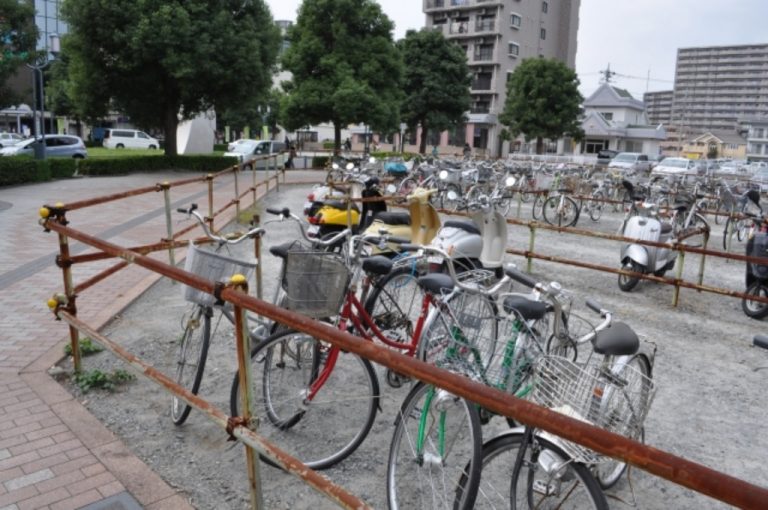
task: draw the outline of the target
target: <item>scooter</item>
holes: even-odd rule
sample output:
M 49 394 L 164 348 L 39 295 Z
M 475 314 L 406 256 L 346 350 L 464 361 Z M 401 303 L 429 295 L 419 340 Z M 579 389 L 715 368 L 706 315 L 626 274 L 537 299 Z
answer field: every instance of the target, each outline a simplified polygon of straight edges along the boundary
M 766 264 L 747 262 L 745 279 L 746 283 L 745 293 L 765 298 L 768 297 L 768 223 L 762 214 L 762 209 L 759 203 L 759 191 L 750 189 L 741 199 L 742 204 L 748 200 L 754 204 L 760 211 L 758 215 L 750 215 L 753 221 L 748 235 L 746 247 L 746 255 L 753 257 L 767 257 Z M 745 314 L 751 318 L 762 319 L 768 316 L 768 303 L 742 299 L 742 308 Z M 742 210 L 746 208 L 742 205 Z
M 660 243 L 669 243 L 674 236 L 672 225 L 659 219 L 657 205 L 646 202 L 644 196 L 635 194 L 634 186 L 629 181 L 623 181 L 623 185 L 628 192 L 636 214 L 625 219 L 623 231 L 623 236 L 635 239 Z M 627 243 L 621 247 L 621 269 L 634 272 L 653 275 L 661 277 L 669 270 L 674 268 L 676 256 L 675 250 L 670 247 L 657 247 L 633 243 Z M 619 288 L 623 291 L 628 292 L 635 288 L 639 281 L 640 277 L 624 274 L 619 274 L 618 281 Z

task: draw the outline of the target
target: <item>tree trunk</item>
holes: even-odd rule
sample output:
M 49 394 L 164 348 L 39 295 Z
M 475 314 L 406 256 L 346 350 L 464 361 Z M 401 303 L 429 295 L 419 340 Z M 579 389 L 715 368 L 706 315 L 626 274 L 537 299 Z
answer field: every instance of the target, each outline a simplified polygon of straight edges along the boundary
M 165 139 L 164 154 L 170 156 L 174 156 L 178 154 L 177 149 L 177 138 L 178 116 L 178 107 L 169 103 L 166 107 L 164 115 L 164 133 Z
M 338 121 L 334 121 L 334 154 L 340 154 L 341 150 L 341 127 Z
M 544 147 L 543 138 L 541 137 L 537 137 L 536 142 L 536 154 L 539 155 L 543 154 L 545 152 L 543 151 Z
M 426 154 L 427 141 L 428 135 L 428 125 L 426 120 L 421 120 L 421 136 L 419 149 L 419 153 L 423 155 Z

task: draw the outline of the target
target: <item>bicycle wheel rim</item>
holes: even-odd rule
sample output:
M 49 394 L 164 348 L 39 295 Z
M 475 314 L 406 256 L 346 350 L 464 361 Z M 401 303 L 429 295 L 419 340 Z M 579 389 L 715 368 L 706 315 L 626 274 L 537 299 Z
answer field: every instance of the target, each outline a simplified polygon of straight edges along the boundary
M 293 331 L 281 331 L 257 347 L 251 357 L 253 414 L 266 417 L 260 421 L 259 434 L 277 445 L 313 469 L 324 469 L 334 465 L 354 452 L 370 431 L 379 405 L 379 385 L 370 363 L 354 354 L 339 352 L 328 378 L 311 401 L 305 402 L 309 388 L 333 357 L 330 345 L 317 340 L 306 334 Z M 236 373 L 230 399 L 231 413 L 237 417 L 242 397 Z M 329 435 L 318 436 L 325 431 L 334 431 Z
M 432 508 L 439 509 L 457 508 L 456 501 L 462 502 L 459 508 L 472 509 L 480 477 L 480 457 L 482 433 L 477 409 L 474 404 L 431 386 L 419 383 L 412 388 L 399 412 L 390 448 L 387 475 L 387 495 L 390 509 L 397 510 Z M 423 443 L 419 449 L 420 427 L 423 432 Z M 441 445 L 440 436 L 441 428 L 445 435 Z M 458 485 L 463 478 L 464 485 Z
M 197 307 L 188 321 L 180 342 L 178 354 L 176 360 L 176 383 L 196 395 L 199 390 L 203 375 L 210 341 L 210 316 L 203 307 Z M 184 423 L 191 411 L 191 407 L 183 400 L 174 396 L 171 403 L 171 418 L 177 426 Z

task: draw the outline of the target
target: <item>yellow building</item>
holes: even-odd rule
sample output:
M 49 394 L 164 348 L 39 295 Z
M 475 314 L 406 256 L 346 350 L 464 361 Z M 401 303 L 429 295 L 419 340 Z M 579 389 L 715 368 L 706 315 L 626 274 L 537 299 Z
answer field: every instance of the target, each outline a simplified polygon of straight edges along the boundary
M 683 154 L 690 159 L 713 159 L 717 158 L 746 159 L 747 141 L 741 136 L 738 133 L 724 130 L 712 130 L 688 141 L 683 147 Z

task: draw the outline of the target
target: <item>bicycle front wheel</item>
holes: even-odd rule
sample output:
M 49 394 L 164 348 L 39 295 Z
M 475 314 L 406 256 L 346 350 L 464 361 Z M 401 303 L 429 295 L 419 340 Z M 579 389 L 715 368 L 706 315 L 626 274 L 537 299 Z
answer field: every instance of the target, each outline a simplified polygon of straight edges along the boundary
M 211 310 L 201 306 L 197 306 L 187 321 L 184 332 L 180 340 L 176 368 L 176 383 L 196 395 L 201 384 L 210 342 L 211 320 Z M 183 425 L 190 413 L 191 407 L 183 400 L 175 396 L 172 398 L 171 415 L 174 424 Z
M 482 447 L 481 462 L 481 480 L 474 508 L 479 509 L 493 508 L 532 509 L 588 509 L 601 510 L 609 508 L 606 499 L 597 482 L 586 466 L 575 462 L 555 444 L 543 438 L 533 437 L 533 444 L 526 445 L 522 466 L 517 478 L 513 480 L 515 462 L 524 440 L 524 433 L 519 431 L 509 431 L 486 442 Z
M 253 349 L 251 359 L 253 409 L 256 416 L 267 416 L 259 424 L 259 434 L 294 456 L 313 469 L 324 469 L 334 465 L 353 453 L 369 433 L 379 405 L 380 396 L 378 382 L 370 362 L 354 354 L 341 352 L 330 345 L 304 333 L 289 330 L 278 332 Z M 231 415 L 238 416 L 242 398 L 237 372 L 233 381 L 230 398 Z M 318 385 L 319 381 L 326 377 L 325 381 Z
M 411 390 L 399 411 L 390 448 L 387 473 L 387 494 L 390 509 L 442 509 L 455 508 L 455 501 L 462 501 L 460 508 L 472 509 L 480 476 L 480 454 L 482 443 L 482 435 L 478 410 L 474 404 L 436 387 L 418 382 Z M 466 480 L 462 488 L 458 485 L 461 478 Z
M 579 209 L 575 201 L 569 197 L 555 196 L 550 198 L 544 203 L 543 210 L 544 219 L 548 224 L 561 227 L 567 227 L 575 225 L 578 219 Z
M 590 219 L 595 222 L 599 221 L 602 214 L 604 196 L 601 192 L 597 192 L 592 195 L 592 199 L 587 204 Z

